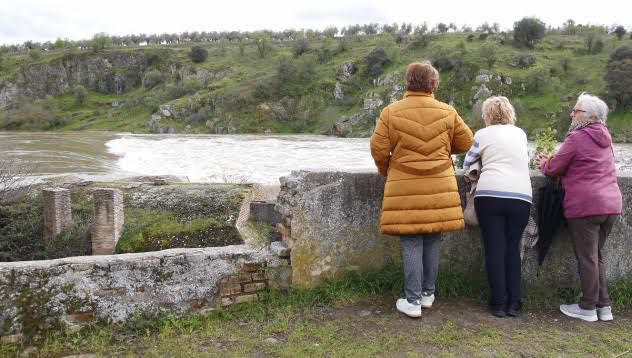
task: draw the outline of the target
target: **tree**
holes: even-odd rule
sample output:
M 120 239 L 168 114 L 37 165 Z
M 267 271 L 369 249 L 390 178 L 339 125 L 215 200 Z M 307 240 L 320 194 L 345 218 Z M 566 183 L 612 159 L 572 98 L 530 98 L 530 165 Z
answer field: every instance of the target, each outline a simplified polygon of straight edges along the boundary
M 489 46 L 485 46 L 480 49 L 480 57 L 484 59 L 487 65 L 487 68 L 491 70 L 497 59 L 497 48 L 494 44 Z
M 543 38 L 545 33 L 545 24 L 537 18 L 532 18 L 526 17 L 521 20 L 514 23 L 514 28 L 513 32 L 514 40 L 518 43 L 524 45 L 528 47 L 533 47 L 535 43 Z
M 191 50 L 189 55 L 192 61 L 196 63 L 200 63 L 205 62 L 208 57 L 208 51 L 202 47 L 198 46 L 192 46 Z
M 264 33 L 260 33 L 255 36 L 255 42 L 259 55 L 261 58 L 265 58 L 268 53 L 270 52 L 271 48 L 270 41 L 270 37 L 268 34 Z
M 105 33 L 97 33 L 90 42 L 90 46 L 94 52 L 98 52 L 106 48 L 107 47 L 111 46 L 112 42 L 112 39 Z
M 606 77 L 605 75 L 607 97 L 616 104 L 624 107 L 625 108 L 632 108 L 632 46 L 626 45 L 616 49 L 611 55 L 608 63 Z
M 623 26 L 619 25 L 612 31 L 614 32 L 618 40 L 621 40 L 625 34 L 626 32 L 625 28 Z
M 562 26 L 562 31 L 567 35 L 575 35 L 577 32 L 577 26 L 574 20 L 570 19 L 568 19 Z

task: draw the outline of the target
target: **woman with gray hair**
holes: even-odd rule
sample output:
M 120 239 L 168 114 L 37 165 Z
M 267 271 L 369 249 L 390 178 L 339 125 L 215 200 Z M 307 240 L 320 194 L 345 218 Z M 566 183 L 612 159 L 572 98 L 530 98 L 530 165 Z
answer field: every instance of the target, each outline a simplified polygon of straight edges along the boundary
M 564 214 L 567 220 L 579 269 L 582 296 L 578 304 L 561 305 L 559 310 L 567 316 L 588 321 L 609 321 L 613 319 L 604 262 L 602 254 L 602 248 L 617 218 L 622 212 L 622 195 L 618 185 L 611 136 L 605 124 L 608 111 L 607 104 L 597 97 L 582 92 L 570 114 L 572 121 L 565 139 L 559 150 L 552 156 L 539 155 L 535 163 L 546 176 L 561 176 L 565 194 L 563 202 Z
M 482 168 L 474 196 L 475 208 L 481 229 L 485 251 L 486 270 L 491 293 L 489 304 L 491 313 L 496 317 L 515 316 L 520 315 L 522 308 L 520 244 L 522 233 L 527 226 L 532 199 L 532 192 L 528 162 L 529 162 L 527 137 L 523 130 L 514 125 L 516 119 L 514 108 L 506 97 L 498 96 L 489 98 L 483 102 L 482 113 L 486 127 L 478 131 L 474 137 L 474 142 L 464 161 L 464 168 L 466 172 L 472 164 L 480 160 Z

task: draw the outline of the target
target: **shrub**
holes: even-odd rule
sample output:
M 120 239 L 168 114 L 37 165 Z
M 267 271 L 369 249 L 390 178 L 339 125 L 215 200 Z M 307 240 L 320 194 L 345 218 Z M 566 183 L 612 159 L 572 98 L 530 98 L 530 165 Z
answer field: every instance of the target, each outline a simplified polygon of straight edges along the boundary
M 537 62 L 537 58 L 534 54 L 528 53 L 523 53 L 516 56 L 515 63 L 518 67 L 525 68 L 529 67 L 533 65 Z
M 432 56 L 432 63 L 435 68 L 439 71 L 448 71 L 454 68 L 455 64 L 453 57 L 444 51 L 439 51 Z
M 30 58 L 34 60 L 38 60 L 41 58 L 42 54 L 40 50 L 38 49 L 32 49 L 31 51 L 30 49 L 28 53 Z
M 562 69 L 565 73 L 569 72 L 569 71 L 571 67 L 571 59 L 566 57 L 560 60 L 560 64 Z
M 594 32 L 590 32 L 587 36 L 585 41 L 586 45 L 587 52 L 590 54 L 595 54 L 601 52 L 604 46 L 604 44 L 603 40 L 599 34 Z
M 87 91 L 85 87 L 81 85 L 77 85 L 72 89 L 78 104 L 80 105 L 84 105 L 87 97 Z
M 199 46 L 195 46 L 191 48 L 191 51 L 189 55 L 192 61 L 196 63 L 200 63 L 205 62 L 208 57 L 208 51 L 205 49 Z
M 542 69 L 535 69 L 529 72 L 527 76 L 525 86 L 526 90 L 530 93 L 539 93 L 544 88 L 546 84 L 550 74 L 548 69 L 540 68 Z
M 543 38 L 545 33 L 545 24 L 537 18 L 530 18 L 526 17 L 521 20 L 514 23 L 514 28 L 513 32 L 514 40 L 518 43 L 524 45 L 528 47 L 532 47 L 535 43 Z
M 369 73 L 372 78 L 377 78 L 383 73 L 384 67 L 391 63 L 392 61 L 385 49 L 381 45 L 371 50 L 366 57 L 366 61 L 368 68 Z
M 203 88 L 203 84 L 196 75 L 190 75 L 185 78 L 184 83 L 184 88 L 187 93 L 193 93 L 198 91 Z
M 163 73 L 158 70 L 152 70 L 148 72 L 144 75 L 143 82 L 143 86 L 147 88 L 152 88 L 159 84 L 163 82 Z
M 310 51 L 310 48 L 308 40 L 304 37 L 301 38 L 296 40 L 292 48 L 294 57 L 299 57 L 304 54 Z

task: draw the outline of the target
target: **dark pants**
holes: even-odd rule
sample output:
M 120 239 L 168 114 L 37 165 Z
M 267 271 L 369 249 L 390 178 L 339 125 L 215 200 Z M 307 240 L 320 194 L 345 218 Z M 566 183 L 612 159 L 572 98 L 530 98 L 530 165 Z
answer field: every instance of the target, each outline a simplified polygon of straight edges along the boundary
M 475 207 L 482 233 L 485 250 L 487 276 L 491 291 L 490 305 L 494 308 L 503 308 L 507 305 L 521 304 L 521 271 L 520 244 L 521 236 L 528 222 L 531 204 L 523 200 L 491 197 L 475 197 Z
M 577 259 L 580 277 L 582 294 L 579 305 L 582 309 L 594 309 L 597 307 L 610 306 L 611 302 L 608 292 L 608 286 L 602 252 L 602 248 L 618 216 L 619 215 L 601 215 L 567 220 L 572 239 L 575 255 Z

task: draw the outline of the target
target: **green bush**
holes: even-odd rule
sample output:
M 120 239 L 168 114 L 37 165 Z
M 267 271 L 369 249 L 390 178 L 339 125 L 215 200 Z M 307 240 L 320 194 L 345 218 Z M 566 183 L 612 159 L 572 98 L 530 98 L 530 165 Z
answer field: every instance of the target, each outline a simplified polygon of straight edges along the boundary
M 518 67 L 522 68 L 526 68 L 536 64 L 537 60 L 537 58 L 534 54 L 528 53 L 524 53 L 517 55 L 515 59 L 515 63 Z
M 81 85 L 77 85 L 72 89 L 78 104 L 80 105 L 84 105 L 87 97 L 87 91 L 85 87 Z
M 392 60 L 389 56 L 384 47 L 379 46 L 372 49 L 367 55 L 365 60 L 367 64 L 369 73 L 372 78 L 377 78 L 383 73 L 384 67 L 390 64 Z
M 205 62 L 208 57 L 208 51 L 205 49 L 199 46 L 195 46 L 193 47 L 192 47 L 189 55 L 192 61 L 196 63 L 200 63 Z
M 146 88 L 152 88 L 163 82 L 164 79 L 161 71 L 155 69 L 146 73 L 143 79 L 143 86 Z

